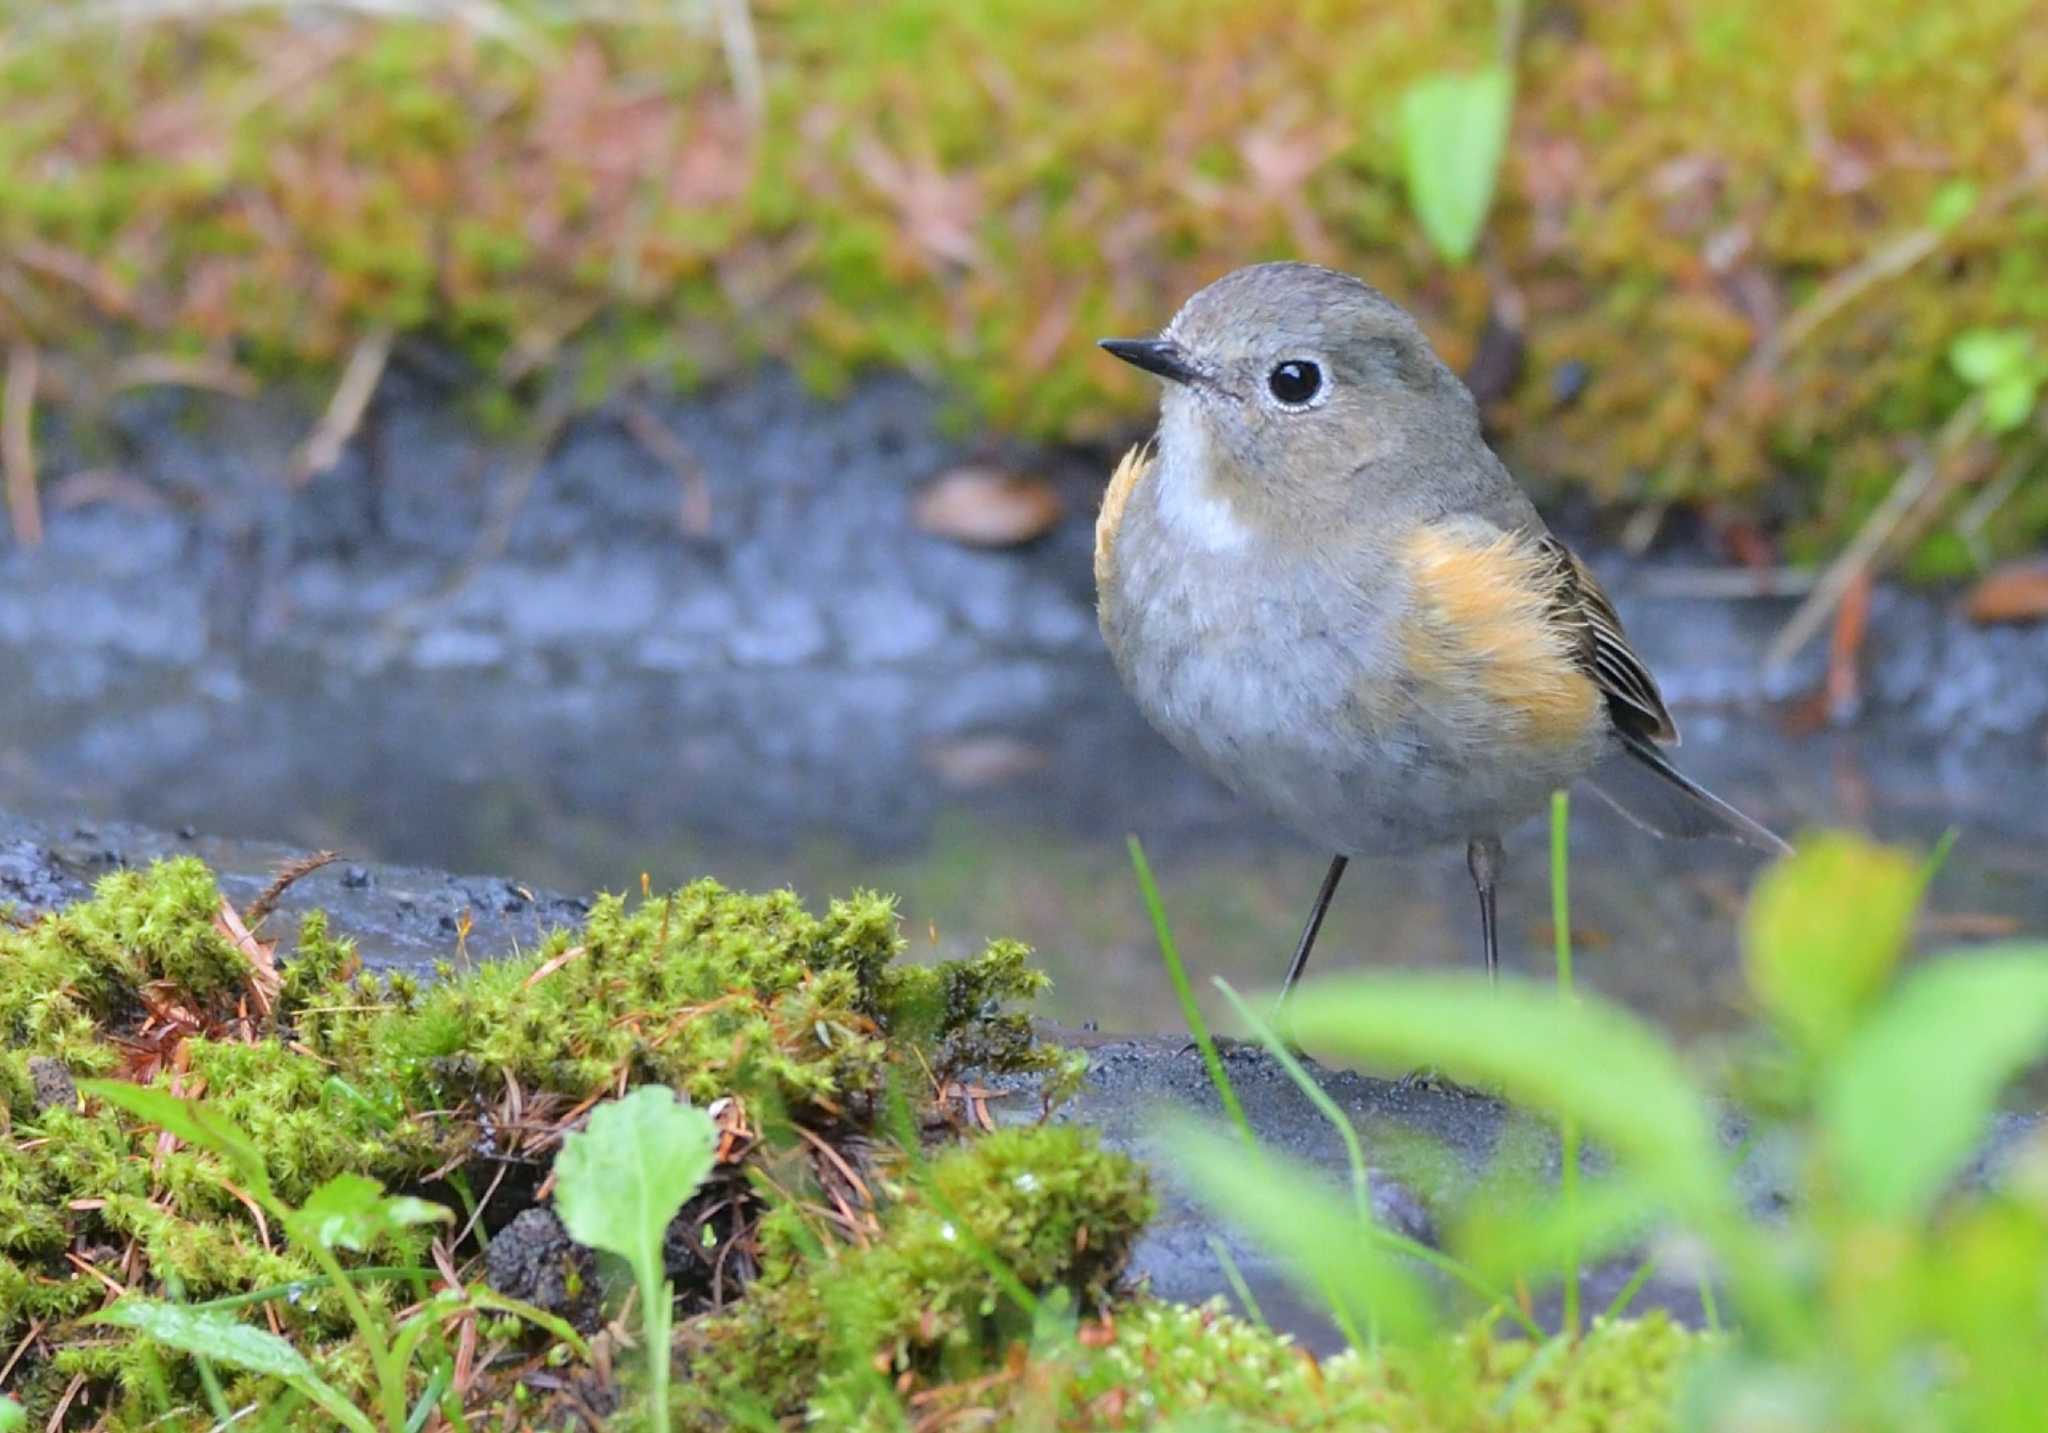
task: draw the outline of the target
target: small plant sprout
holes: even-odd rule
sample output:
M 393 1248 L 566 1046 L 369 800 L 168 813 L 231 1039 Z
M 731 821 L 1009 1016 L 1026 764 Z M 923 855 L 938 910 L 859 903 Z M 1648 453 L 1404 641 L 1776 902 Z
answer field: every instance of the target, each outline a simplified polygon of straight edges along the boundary
M 1469 71 L 1447 70 L 1429 73 L 1414 81 L 1400 96 L 1398 118 L 1403 177 L 1417 221 L 1441 260 L 1462 265 L 1475 250 L 1491 205 L 1507 143 L 1514 102 L 1514 56 L 1521 25 L 1521 0 L 1500 0 L 1498 53 L 1493 64 Z
M 673 1293 L 665 1279 L 664 1244 L 668 1225 L 712 1171 L 718 1129 L 706 1111 L 684 1104 L 666 1087 L 644 1085 L 622 1098 L 596 1107 L 583 1130 L 567 1136 L 555 1164 L 557 1213 L 573 1239 L 624 1259 L 633 1274 L 640 1297 L 649 1367 L 649 1424 L 659 1433 L 668 1429 Z
M 1949 361 L 1956 373 L 1982 397 L 1984 426 L 1994 433 L 2010 433 L 2025 424 L 2035 411 L 2043 385 L 2048 383 L 2048 355 L 2034 335 L 2022 329 L 1976 328 L 1959 335 L 1949 347 Z

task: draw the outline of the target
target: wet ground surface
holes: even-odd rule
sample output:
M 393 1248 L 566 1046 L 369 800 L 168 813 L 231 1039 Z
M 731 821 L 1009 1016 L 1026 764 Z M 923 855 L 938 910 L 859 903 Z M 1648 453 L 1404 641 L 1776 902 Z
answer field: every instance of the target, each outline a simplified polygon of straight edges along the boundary
M 1103 1038 L 1054 1032 L 1089 1051 L 1092 1071 L 1081 1093 L 1058 1117 L 1098 1127 L 1106 1144 L 1140 1157 L 1155 1173 L 1162 1209 L 1134 1253 L 1132 1273 L 1164 1297 L 1199 1302 L 1229 1290 L 1219 1245 L 1235 1264 L 1264 1316 L 1318 1353 L 1341 1350 L 1344 1339 L 1323 1313 L 1286 1278 L 1281 1262 L 1192 1197 L 1170 1122 L 1192 1113 L 1221 1126 L 1225 1115 L 1198 1054 L 1181 1039 Z M 1373 1215 L 1379 1224 L 1435 1248 L 1451 1218 L 1508 1198 L 1551 1195 L 1561 1166 L 1556 1138 L 1541 1122 L 1492 1098 L 1455 1087 L 1324 1070 L 1310 1060 L 1305 1065 L 1359 1134 L 1369 1169 Z M 1351 1179 L 1349 1156 L 1339 1134 L 1271 1056 L 1258 1047 L 1232 1043 L 1223 1049 L 1228 1076 L 1262 1147 L 1321 1173 L 1329 1191 L 1341 1197 Z M 1627 1307 L 1662 1308 L 1695 1327 L 1704 1323 L 1697 1252 L 1679 1241 L 1662 1240 L 1585 1266 L 1581 1279 L 1581 1306 L 1591 1314 L 1608 1309 L 1654 1251 L 1658 1264 Z M 1757 1219 L 1782 1216 L 1793 1181 L 1732 1117 L 1721 1130 L 1738 1196 Z M 1995 1180 L 2006 1156 L 2041 1128 L 2038 1116 L 2003 1115 L 1991 1126 L 1968 1178 Z M 1554 1290 L 1533 1302 L 1538 1321 L 1558 1328 L 1562 1296 Z M 1589 1151 L 1582 1162 L 1591 1187 L 1598 1184 L 1601 1156 Z
M 1106 1144 L 1143 1160 L 1155 1173 L 1162 1209 L 1136 1248 L 1130 1273 L 1164 1297 L 1198 1302 L 1230 1291 L 1223 1256 L 1236 1266 L 1266 1318 L 1316 1351 L 1335 1351 L 1343 1341 L 1326 1317 L 1286 1279 L 1281 1263 L 1193 1197 L 1172 1120 L 1192 1114 L 1221 1126 L 1224 1114 L 1198 1054 L 1180 1037 L 1107 1035 L 1048 1026 L 1046 1036 L 1087 1051 L 1091 1070 L 1080 1092 L 1055 1117 L 1099 1128 Z M 1452 1215 L 1473 1201 L 1552 1188 L 1559 1172 L 1556 1140 L 1540 1123 L 1491 1098 L 1452 1086 L 1325 1069 L 1308 1060 L 1307 1067 L 1359 1133 L 1369 1168 L 1373 1214 L 1382 1225 L 1435 1247 Z M 465 911 L 474 923 L 466 949 L 479 955 L 529 945 L 550 926 L 581 916 L 581 902 L 501 877 L 462 877 L 422 868 L 337 864 L 306 877 L 285 896 L 272 930 L 289 930 L 294 915 L 314 905 L 327 910 L 333 931 L 356 941 L 369 964 L 383 968 L 465 957 L 455 931 Z M 243 905 L 267 884 L 275 867 L 304 853 L 278 844 L 169 834 L 121 823 L 49 827 L 0 812 L 0 902 L 26 913 L 68 904 L 108 871 L 182 851 L 212 862 L 229 897 Z M 1222 1050 L 1230 1080 L 1263 1148 L 1319 1172 L 1335 1194 L 1349 1186 L 1350 1160 L 1340 1135 L 1269 1055 L 1255 1047 L 1227 1041 Z M 1732 1121 L 1724 1131 L 1739 1195 L 1759 1218 L 1782 1210 L 1791 1181 L 1762 1154 L 1738 1155 L 1743 1133 Z M 1667 1248 L 1631 1306 L 1665 1308 L 1689 1322 L 1701 1319 L 1698 1276 Z M 1588 1266 L 1582 1280 L 1583 1307 L 1604 1310 L 1638 1270 L 1646 1251 L 1635 1250 Z M 988 1104 L 1002 1120 L 1039 1118 L 1038 1084 L 997 1078 Z M 2040 1127 L 2034 1116 L 2005 1115 L 1989 1131 L 1977 1174 L 1996 1171 L 2000 1155 Z M 1537 1317 L 1554 1326 L 1558 1300 L 1555 1292 L 1536 1301 Z M 1598 1178 L 1599 1155 L 1587 1154 L 1589 1178 Z M 501 1270 L 494 1240 L 493 1279 L 515 1277 Z
M 626 889 L 711 873 L 737 885 L 791 884 L 815 899 L 857 883 L 898 891 L 915 955 L 964 953 L 994 934 L 1028 938 L 1055 977 L 1058 1016 L 1141 1032 L 1178 1023 L 1123 850 L 1127 830 L 1145 838 L 1190 964 L 1252 988 L 1275 979 L 1325 858 L 1268 827 L 1154 738 L 1117 687 L 1092 628 L 1088 528 L 1105 456 L 1007 452 L 949 437 L 934 400 L 906 381 L 877 381 L 824 405 L 778 376 L 639 413 L 669 437 L 656 452 L 615 409 L 572 424 L 536 469 L 515 441 L 489 441 L 424 367 L 399 363 L 340 467 L 293 494 L 281 477 L 311 415 L 279 404 L 155 393 L 122 398 L 98 429 L 39 434 L 53 499 L 45 547 L 0 553 L 0 804 L 70 829 L 122 820 L 214 833 L 238 859 L 261 840 L 341 850 L 350 863 L 507 872 L 516 886 L 377 876 L 394 915 L 385 957 L 415 963 L 450 955 L 463 910 L 479 923 L 468 947 L 489 951 L 545 922 L 506 891 Z M 1646 564 L 1598 563 L 1685 726 L 1687 769 L 1781 830 L 1841 822 L 1926 846 L 1953 825 L 1963 838 L 1934 892 L 1929 944 L 2048 926 L 2048 804 L 2041 801 L 2048 628 L 1970 629 L 1943 599 L 1879 594 L 1855 727 L 1793 736 L 1781 711 L 1817 683 L 1820 651 L 1767 681 L 1757 659 L 1789 604 L 1671 597 L 1683 551 Z M 1740 1011 L 1732 932 L 1753 861 L 1735 849 L 1651 845 L 1588 802 L 1575 818 L 1573 877 L 1581 978 L 1688 1034 L 1725 1027 Z M 1457 852 L 1353 867 L 1327 929 L 1316 969 L 1474 961 L 1477 919 Z M 973 551 L 918 532 L 909 511 L 920 484 L 970 459 L 1039 473 L 1065 498 L 1070 517 L 1045 538 L 1012 552 Z M 1509 964 L 1535 967 L 1548 947 L 1542 832 L 1514 833 L 1503 906 Z M 711 520 L 700 532 L 684 519 L 700 480 Z M 318 897 L 346 875 L 346 864 L 307 883 Z

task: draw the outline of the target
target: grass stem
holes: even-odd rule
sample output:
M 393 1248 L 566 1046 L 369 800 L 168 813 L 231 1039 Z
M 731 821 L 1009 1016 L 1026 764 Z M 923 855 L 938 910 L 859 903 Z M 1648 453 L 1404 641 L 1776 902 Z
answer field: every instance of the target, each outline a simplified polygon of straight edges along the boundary
M 1250 1149 L 1257 1149 L 1257 1139 L 1231 1084 L 1199 1007 L 1170 929 L 1159 891 L 1138 838 L 1133 834 L 1127 838 L 1130 855 L 1160 950 L 1190 1033 L 1202 1055 L 1211 1082 L 1223 1106 Z
M 1566 1001 L 1574 999 L 1573 959 L 1568 877 L 1569 793 L 1560 789 L 1552 795 L 1550 867 L 1557 986 Z M 1579 1134 L 1576 1121 L 1568 1117 L 1560 1122 L 1561 1195 L 1568 1220 L 1575 1224 L 1578 1207 L 1579 1173 Z M 1565 1332 L 1575 1341 L 1581 1330 L 1579 1249 L 1575 1235 L 1567 1244 L 1563 1291 L 1563 1322 Z

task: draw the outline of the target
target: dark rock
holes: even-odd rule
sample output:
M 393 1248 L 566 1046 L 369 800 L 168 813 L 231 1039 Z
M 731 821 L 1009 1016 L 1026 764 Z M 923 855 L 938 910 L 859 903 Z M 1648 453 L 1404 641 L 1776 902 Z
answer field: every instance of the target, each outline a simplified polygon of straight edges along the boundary
M 60 1060 L 45 1056 L 31 1056 L 26 1063 L 32 1083 L 35 1106 L 40 1111 L 56 1108 L 75 1108 L 77 1103 L 77 1089 L 69 1070 Z
M 595 1253 L 572 1240 L 558 1217 L 548 1208 L 536 1206 L 525 1209 L 491 1239 L 487 1254 L 487 1284 L 494 1290 L 563 1317 L 581 1332 L 594 1332 L 601 1322 L 601 1302 Z
M 334 934 L 354 941 L 365 965 L 373 969 L 403 967 L 423 972 L 458 955 L 455 924 L 464 911 L 471 917 L 470 949 L 493 952 L 534 948 L 555 926 L 575 921 L 586 907 L 582 901 L 521 882 L 535 896 L 532 904 L 477 900 L 471 892 L 502 889 L 503 883 L 397 866 L 324 867 L 293 884 L 278 904 L 279 929 L 290 929 L 308 909 L 325 909 Z M 173 856 L 198 856 L 214 868 L 224 894 L 243 908 L 270 883 L 278 867 L 303 857 L 304 851 L 272 842 L 243 842 L 203 836 L 189 840 L 137 826 L 106 822 L 95 828 L 92 846 L 84 851 L 42 826 L 0 811 L 0 902 L 29 917 L 89 897 L 92 881 L 107 872 Z

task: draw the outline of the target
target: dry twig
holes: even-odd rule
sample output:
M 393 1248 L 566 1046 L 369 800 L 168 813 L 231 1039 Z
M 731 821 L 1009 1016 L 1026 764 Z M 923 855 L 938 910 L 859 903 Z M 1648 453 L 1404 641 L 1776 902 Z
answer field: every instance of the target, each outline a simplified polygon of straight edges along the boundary
M 765 89 L 757 42 L 748 0 L 713 0 L 719 26 L 722 47 L 736 98 L 751 123 L 758 125 L 763 116 L 765 107 Z
M 623 406 L 621 421 L 632 439 L 678 478 L 682 491 L 679 525 L 687 536 L 701 536 L 709 532 L 713 517 L 708 482 L 702 466 L 687 446 L 642 403 L 634 402 Z
M 1923 452 L 1906 468 L 1842 553 L 1835 559 L 1774 640 L 1765 657 L 1766 668 L 1780 668 L 1791 661 L 1823 625 L 1858 578 L 1874 565 L 1900 526 L 1937 481 L 1946 462 L 1977 429 L 1982 409 L 1981 399 L 1973 396 L 1957 409 Z
M 148 387 L 180 387 L 206 390 L 241 399 L 253 399 L 258 391 L 257 379 L 245 369 L 225 360 L 208 357 L 183 356 L 170 353 L 147 353 L 128 356 L 115 364 L 109 376 L 107 387 L 111 391 Z
M 33 418 L 41 369 L 40 354 L 32 343 L 18 341 L 10 351 L 6 372 L 4 411 L 0 411 L 0 468 L 4 468 L 7 504 L 13 533 L 21 546 L 32 548 L 42 543 L 43 527 L 38 493 L 33 435 Z
M 1905 273 L 1938 251 L 1950 234 L 1972 220 L 1998 214 L 2015 200 L 2033 193 L 2048 176 L 2048 148 L 2034 148 L 2017 176 L 1980 199 L 1963 218 L 1951 224 L 1924 224 L 1897 237 L 1827 280 L 1757 347 L 1729 389 L 1730 395 L 1747 391 L 1752 382 L 1771 371 L 1786 355 L 1836 314 L 1875 285 Z
M 323 416 L 289 459 L 287 475 L 290 486 L 300 487 L 333 468 L 339 462 L 349 441 L 354 437 L 387 364 L 394 335 L 389 326 L 380 326 L 356 343 Z

